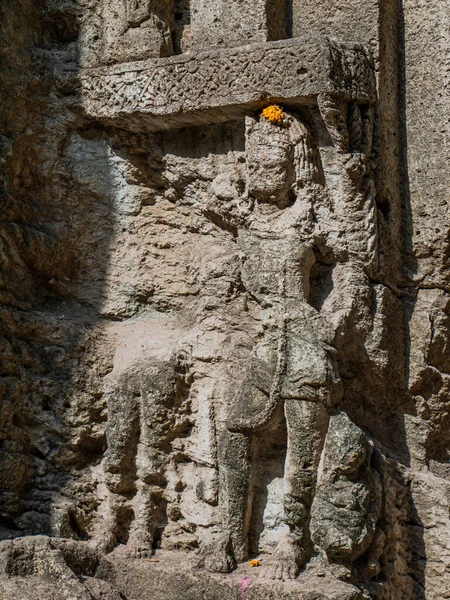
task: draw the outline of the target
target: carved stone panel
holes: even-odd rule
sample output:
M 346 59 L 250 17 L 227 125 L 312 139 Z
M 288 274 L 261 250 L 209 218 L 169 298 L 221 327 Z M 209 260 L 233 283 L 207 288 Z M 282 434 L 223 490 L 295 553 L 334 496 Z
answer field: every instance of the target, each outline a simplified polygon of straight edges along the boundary
M 102 63 L 126 62 L 151 57 L 161 57 L 173 55 L 172 33 L 174 18 L 174 9 L 173 0 L 104 0 L 103 7 L 103 17 L 105 26 L 102 30 L 103 44 Z
M 207 48 L 216 46 L 231 47 L 287 38 L 288 4 L 285 0 L 195 0 L 191 0 L 191 43 L 193 49 Z

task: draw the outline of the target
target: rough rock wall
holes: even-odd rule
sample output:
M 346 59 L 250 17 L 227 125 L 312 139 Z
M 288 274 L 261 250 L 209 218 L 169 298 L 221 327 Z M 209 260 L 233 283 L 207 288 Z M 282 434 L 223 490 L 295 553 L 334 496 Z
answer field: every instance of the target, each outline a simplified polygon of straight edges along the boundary
M 146 597 L 154 579 L 160 597 L 197 597 L 205 587 L 216 597 L 294 597 L 314 593 L 321 598 L 438 599 L 448 597 L 448 432 L 447 389 L 449 320 L 446 294 L 444 113 L 424 72 L 445 72 L 444 8 L 436 6 L 437 27 L 406 4 L 400 12 L 393 2 L 350 5 L 254 2 L 247 11 L 233 2 L 43 2 L 5 1 L 1 8 L 2 169 L 1 272 L 2 399 L 1 436 L 2 539 L 31 536 L 20 542 L 4 542 L 1 593 L 6 598 L 28 598 L 34 580 L 36 599 L 55 597 Z M 158 83 L 140 90 L 133 63 L 124 76 L 102 70 L 100 77 L 112 77 L 111 96 L 97 85 L 87 89 L 92 67 L 162 57 L 170 78 L 180 61 L 163 58 L 187 52 L 193 84 L 199 64 L 212 79 L 202 114 L 182 96 L 182 110 L 163 101 L 171 88 Z M 307 40 L 295 46 L 257 46 L 234 53 L 228 67 L 233 83 L 209 65 L 232 54 L 225 48 L 303 35 L 305 30 L 339 38 L 329 46 Z M 295 94 L 269 78 L 273 47 L 289 65 L 299 59 Z M 377 102 L 365 90 L 360 51 L 338 45 L 364 42 L 376 58 Z M 342 80 L 324 81 L 319 67 L 328 51 Z M 273 98 L 284 108 L 282 125 L 260 114 Z M 239 566 L 235 575 L 207 575 L 228 570 L 249 557 L 259 557 L 262 572 Z M 233 73 L 244 56 L 245 78 Z M 244 96 L 252 87 L 265 93 Z M 169 553 L 182 550 L 178 561 Z
M 31 3 L 2 5 L 2 215 L 2 406 L 2 464 L 3 526 L 16 532 L 48 532 L 68 528 L 68 514 L 60 513 L 58 506 L 65 503 L 65 487 L 83 488 L 79 475 L 103 446 L 101 393 L 98 387 L 99 374 L 107 369 L 104 359 L 92 360 L 89 355 L 101 333 L 97 311 L 105 268 L 98 259 L 109 251 L 109 237 L 114 221 L 111 211 L 91 197 L 76 197 L 66 150 L 76 119 L 67 111 L 55 86 L 54 68 L 62 68 L 75 59 L 77 32 L 75 7 L 57 4 L 45 6 Z M 83 271 L 92 272 L 90 295 L 79 288 L 80 279 L 89 288 Z M 85 216 L 97 214 L 103 225 L 102 233 Z M 86 511 L 91 511 L 88 486 L 86 490 Z
M 409 387 L 412 398 L 406 421 L 412 466 L 415 474 L 412 480 L 412 492 L 417 512 L 417 527 L 423 531 L 423 544 L 418 556 L 426 598 L 444 598 L 450 594 L 448 523 L 449 488 L 449 407 L 448 402 L 449 358 L 448 201 L 447 189 L 449 178 L 448 64 L 449 60 L 448 36 L 449 8 L 441 3 L 431 3 L 424 14 L 424 6 L 404 1 L 402 9 L 401 33 L 403 44 L 401 60 L 402 110 L 403 145 L 402 184 L 408 244 L 405 265 L 408 282 L 411 287 L 407 309 L 409 324 Z

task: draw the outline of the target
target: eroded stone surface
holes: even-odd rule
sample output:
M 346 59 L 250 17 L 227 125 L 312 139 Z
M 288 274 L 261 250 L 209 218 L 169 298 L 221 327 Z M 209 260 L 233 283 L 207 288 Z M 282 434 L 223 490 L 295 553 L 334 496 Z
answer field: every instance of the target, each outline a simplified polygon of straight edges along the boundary
M 440 600 L 448 595 L 448 353 L 449 327 L 444 245 L 435 246 L 432 230 L 447 231 L 432 201 L 424 208 L 424 170 L 436 191 L 442 190 L 413 115 L 421 101 L 409 86 L 407 133 L 412 136 L 413 187 L 400 204 L 399 175 L 407 189 L 408 171 L 397 163 L 400 108 L 397 93 L 397 8 L 392 5 L 318 3 L 305 14 L 308 3 L 266 2 L 251 2 L 235 27 L 236 2 L 192 2 L 24 0 L 21 12 L 7 2 L 1 6 L 2 130 L 0 140 L 2 219 L 0 224 L 1 446 L 1 554 L 0 597 L 47 599 L 283 598 L 323 599 Z M 276 100 L 285 114 L 281 123 L 271 123 L 260 110 Z M 427 35 L 408 45 L 422 62 L 406 63 L 414 81 L 427 53 L 416 52 Z M 306 29 L 312 37 L 272 41 Z M 421 224 L 414 234 L 400 222 Z M 406 28 L 414 17 L 407 2 Z

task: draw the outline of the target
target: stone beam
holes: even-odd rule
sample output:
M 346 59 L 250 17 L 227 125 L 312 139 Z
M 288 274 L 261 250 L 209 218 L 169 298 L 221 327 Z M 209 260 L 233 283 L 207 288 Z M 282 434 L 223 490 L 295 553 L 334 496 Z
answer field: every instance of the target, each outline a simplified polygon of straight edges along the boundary
M 223 50 L 214 50 L 105 67 L 86 69 L 81 74 L 82 107 L 86 114 L 106 123 L 135 130 L 158 130 L 234 119 L 271 103 L 281 103 L 287 106 L 315 104 L 319 94 L 327 93 L 345 100 L 368 104 L 374 101 L 376 91 L 374 73 L 371 62 L 362 46 L 338 44 L 327 39 L 309 40 L 296 38 Z

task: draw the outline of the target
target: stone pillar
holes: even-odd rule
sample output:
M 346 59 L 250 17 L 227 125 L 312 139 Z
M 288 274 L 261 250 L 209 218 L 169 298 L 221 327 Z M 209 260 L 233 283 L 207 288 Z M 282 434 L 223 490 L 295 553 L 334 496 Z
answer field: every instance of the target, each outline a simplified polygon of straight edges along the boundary
M 449 224 L 450 146 L 450 98 L 449 94 L 450 76 L 449 28 L 450 20 L 450 8 L 448 4 L 439 0 L 404 0 L 401 23 L 404 48 L 401 63 L 401 84 L 404 119 L 403 135 L 408 141 L 402 146 L 405 171 L 404 175 L 408 185 L 405 189 L 405 200 L 409 204 L 411 241 L 408 265 L 411 277 L 423 282 L 423 286 L 449 290 L 450 282 L 449 268 L 450 264 Z
M 401 78 L 403 195 L 407 240 L 405 268 L 411 288 L 417 295 L 411 297 L 410 336 L 410 389 L 414 399 L 414 409 L 406 417 L 409 447 L 412 458 L 421 460 L 423 473 L 415 473 L 411 488 L 416 521 L 425 535 L 414 538 L 417 556 L 427 557 L 414 563 L 414 578 L 426 591 L 426 600 L 438 600 L 450 594 L 449 503 L 450 499 L 448 422 L 449 388 L 450 301 L 450 202 L 449 197 L 450 175 L 450 56 L 449 43 L 450 5 L 439 0 L 404 0 L 402 4 L 401 25 L 403 48 L 400 65 Z
M 198 49 L 219 46 L 229 47 L 281 39 L 288 37 L 288 0 L 191 0 L 191 49 Z

